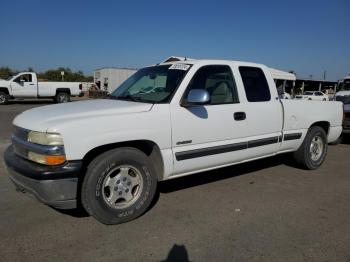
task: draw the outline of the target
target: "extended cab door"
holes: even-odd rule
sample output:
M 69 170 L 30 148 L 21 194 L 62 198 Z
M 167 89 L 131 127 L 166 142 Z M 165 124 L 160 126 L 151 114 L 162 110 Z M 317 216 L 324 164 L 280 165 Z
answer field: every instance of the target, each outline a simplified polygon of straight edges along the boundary
M 230 66 L 222 64 L 220 65 L 209 65 L 200 67 L 193 76 L 182 95 L 182 100 L 186 98 L 188 93 L 192 89 L 206 89 L 210 95 L 211 99 L 210 103 L 206 105 L 190 106 L 183 106 L 181 101 L 172 102 L 170 106 L 172 129 L 172 143 L 174 163 L 174 175 L 183 174 L 214 167 L 228 164 L 246 159 L 245 151 L 246 147 L 245 138 L 248 126 L 238 97 L 236 85 Z
M 268 71 L 265 67 L 258 67 L 242 65 L 235 67 L 234 71 L 236 75 L 238 86 L 243 87 L 240 98 L 242 102 L 241 109 L 246 115 L 246 123 L 247 127 L 245 133 L 248 141 L 247 150 L 247 158 L 249 159 L 261 157 L 274 154 L 278 151 L 282 140 L 283 118 L 283 114 L 281 102 L 280 102 L 274 82 Z
M 32 73 L 23 73 L 25 74 L 21 74 L 14 79 L 12 80 L 11 85 L 12 93 L 14 97 L 37 97 L 37 84 L 36 77 L 34 77 Z

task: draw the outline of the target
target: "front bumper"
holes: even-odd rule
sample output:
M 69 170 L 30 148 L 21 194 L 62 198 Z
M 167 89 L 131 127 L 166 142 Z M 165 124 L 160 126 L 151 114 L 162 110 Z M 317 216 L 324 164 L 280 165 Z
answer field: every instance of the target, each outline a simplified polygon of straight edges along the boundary
M 24 159 L 18 156 L 14 153 L 13 146 L 9 146 L 5 152 L 4 157 L 7 169 L 11 180 L 19 191 L 23 192 L 27 192 L 35 196 L 42 203 L 61 209 L 69 209 L 76 208 L 77 204 L 77 197 L 78 179 L 80 175 L 80 170 L 82 165 L 82 161 L 71 161 L 59 166 L 47 166 L 38 164 Z

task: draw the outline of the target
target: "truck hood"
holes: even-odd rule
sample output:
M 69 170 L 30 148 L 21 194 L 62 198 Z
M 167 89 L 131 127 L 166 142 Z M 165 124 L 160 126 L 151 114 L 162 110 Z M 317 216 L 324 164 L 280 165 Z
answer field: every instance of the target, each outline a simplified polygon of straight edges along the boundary
M 1 79 L 0 80 L 0 87 L 7 87 L 8 85 L 8 81 Z
M 16 117 L 13 122 L 14 125 L 27 129 L 36 131 L 45 132 L 49 131 L 54 133 L 54 128 L 57 124 L 61 124 L 63 122 L 71 122 L 79 119 L 104 117 L 110 115 L 116 115 L 137 113 L 144 112 L 151 110 L 153 104 L 107 99 L 97 99 L 99 100 L 94 100 L 75 102 L 54 105 L 50 105 L 36 108 L 25 111 Z

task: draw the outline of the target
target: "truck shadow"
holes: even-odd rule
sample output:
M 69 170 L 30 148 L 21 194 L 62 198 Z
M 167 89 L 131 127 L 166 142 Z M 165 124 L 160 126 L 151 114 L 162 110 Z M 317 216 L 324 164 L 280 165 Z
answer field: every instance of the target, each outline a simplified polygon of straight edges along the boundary
M 8 104 L 11 105 L 23 105 L 21 104 L 25 105 L 29 105 L 31 104 L 35 105 L 39 105 L 44 104 L 42 105 L 49 104 L 54 104 L 55 102 L 51 99 L 45 99 L 41 100 L 21 100 L 9 101 Z
M 235 165 L 205 172 L 182 177 L 170 180 L 160 182 L 158 188 L 161 193 L 168 193 L 213 182 L 246 174 L 264 169 L 275 166 L 281 165 L 283 164 L 291 167 L 298 168 L 297 164 L 293 160 L 290 155 L 286 154 L 282 154 L 276 156 Z
M 159 183 L 157 192 L 148 210 L 152 208 L 158 201 L 161 193 L 168 193 L 202 185 L 225 179 L 232 178 L 238 176 L 247 174 L 271 167 L 281 165 L 286 165 L 294 168 L 298 168 L 292 157 L 288 153 L 279 155 L 246 163 L 239 164 L 228 167 L 218 169 L 182 177 L 166 181 L 163 181 Z M 53 208 L 58 212 L 64 214 L 79 218 L 90 216 L 81 206 L 76 209 L 68 210 L 61 210 Z

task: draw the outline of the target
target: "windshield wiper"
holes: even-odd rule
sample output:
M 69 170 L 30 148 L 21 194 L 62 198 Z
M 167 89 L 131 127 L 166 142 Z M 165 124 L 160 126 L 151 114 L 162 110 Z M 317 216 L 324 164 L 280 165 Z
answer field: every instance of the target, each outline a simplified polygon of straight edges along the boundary
M 113 99 L 122 100 L 132 101 L 136 102 L 140 102 L 141 99 L 137 97 L 134 97 L 128 94 L 129 95 L 119 96 L 114 96 L 112 97 Z

